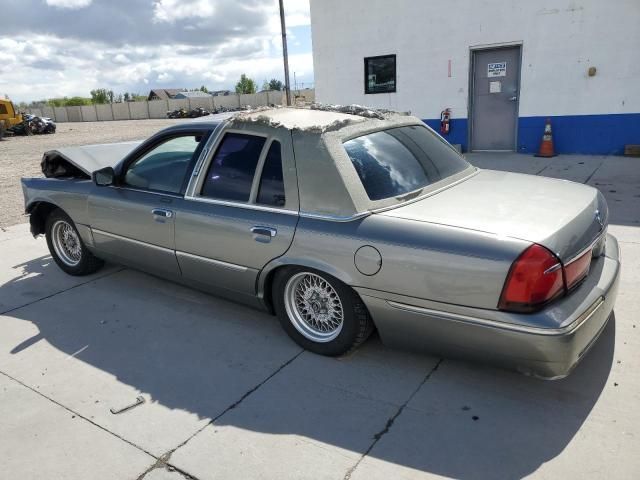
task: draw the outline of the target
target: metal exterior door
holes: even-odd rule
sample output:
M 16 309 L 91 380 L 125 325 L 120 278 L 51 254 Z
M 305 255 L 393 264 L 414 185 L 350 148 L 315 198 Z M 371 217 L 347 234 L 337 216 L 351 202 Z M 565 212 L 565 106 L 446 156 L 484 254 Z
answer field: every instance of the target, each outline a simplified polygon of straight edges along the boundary
M 471 150 L 498 150 L 511 151 L 515 150 L 519 91 L 520 65 L 520 46 L 478 50 L 472 52 L 472 87 L 471 110 L 472 115 L 471 124 Z

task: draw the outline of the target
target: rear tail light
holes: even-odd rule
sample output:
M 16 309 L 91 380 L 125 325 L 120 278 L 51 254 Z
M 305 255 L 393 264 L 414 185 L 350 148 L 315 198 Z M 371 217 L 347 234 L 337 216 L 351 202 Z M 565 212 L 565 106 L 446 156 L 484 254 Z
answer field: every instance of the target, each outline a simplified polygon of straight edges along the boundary
M 568 264 L 564 266 L 565 275 L 565 279 L 567 290 L 571 289 L 587 276 L 589 271 L 592 258 L 592 252 L 589 248 L 585 253 Z
M 503 288 L 498 308 L 518 312 L 531 312 L 537 310 L 543 305 L 565 292 L 565 285 L 562 265 L 559 259 L 550 251 L 544 247 L 534 244 L 523 252 L 512 265 Z

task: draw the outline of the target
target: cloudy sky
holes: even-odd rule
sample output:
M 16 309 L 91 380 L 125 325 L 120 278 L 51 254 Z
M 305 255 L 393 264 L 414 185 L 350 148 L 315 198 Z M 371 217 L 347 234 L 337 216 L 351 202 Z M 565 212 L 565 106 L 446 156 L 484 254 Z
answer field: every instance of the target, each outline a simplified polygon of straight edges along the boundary
M 0 30 L 0 95 L 7 95 L 16 102 L 66 96 L 88 96 L 91 89 L 103 87 L 121 93 L 126 91 L 147 94 L 151 87 L 193 88 L 205 85 L 210 89 L 232 89 L 242 72 L 257 80 L 259 88 L 263 81 L 273 78 L 283 79 L 278 0 L 0 0 L 2 23 Z M 313 72 L 308 0 L 285 0 L 292 85 L 294 71 L 299 83 L 313 83 Z

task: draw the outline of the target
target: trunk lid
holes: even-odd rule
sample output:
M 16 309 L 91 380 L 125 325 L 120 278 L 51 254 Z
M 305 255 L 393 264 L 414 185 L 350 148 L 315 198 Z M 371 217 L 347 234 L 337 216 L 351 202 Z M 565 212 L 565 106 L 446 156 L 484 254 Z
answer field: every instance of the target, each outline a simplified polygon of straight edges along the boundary
M 565 263 L 586 248 L 607 228 L 608 208 L 603 196 L 597 189 L 569 181 L 501 171 L 481 170 L 475 176 L 440 192 L 414 202 L 407 203 L 380 213 L 384 215 L 480 231 L 506 237 L 510 237 L 540 244 L 551 250 Z

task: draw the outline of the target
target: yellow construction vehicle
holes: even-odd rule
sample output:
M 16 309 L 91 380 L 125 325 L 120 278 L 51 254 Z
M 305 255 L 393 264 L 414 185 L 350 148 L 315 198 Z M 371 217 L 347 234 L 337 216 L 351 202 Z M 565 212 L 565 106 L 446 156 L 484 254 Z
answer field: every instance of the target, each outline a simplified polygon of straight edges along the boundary
M 6 131 L 14 127 L 23 123 L 23 118 L 20 112 L 17 111 L 14 105 L 10 100 L 4 99 L 0 99 L 0 139 L 2 139 Z

